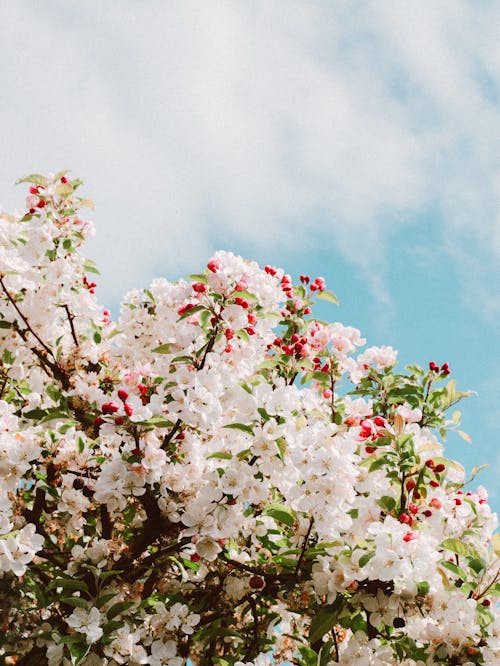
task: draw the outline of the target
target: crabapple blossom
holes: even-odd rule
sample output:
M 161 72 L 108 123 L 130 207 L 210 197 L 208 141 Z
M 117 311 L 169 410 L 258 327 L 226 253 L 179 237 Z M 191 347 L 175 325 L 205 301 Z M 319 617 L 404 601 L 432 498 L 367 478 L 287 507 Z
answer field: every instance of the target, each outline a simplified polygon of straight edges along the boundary
M 82 182 L 62 173 L 28 176 L 29 192 L 23 210 L 0 213 L 0 656 L 4 663 L 93 666 L 125 664 L 235 666 L 293 663 L 303 666 L 350 665 L 475 665 L 500 663 L 500 544 L 486 489 L 470 485 L 464 468 L 445 453 L 443 438 L 460 425 L 458 412 L 447 418 L 446 411 L 468 393 L 457 389 L 447 362 L 397 369 L 397 351 L 387 346 L 367 348 L 359 330 L 338 322 L 327 323 L 314 317 L 315 298 L 336 303 L 323 278 L 301 275 L 298 284 L 280 268 L 260 266 L 226 251 L 215 252 L 202 271 L 176 283 L 160 278 L 125 295 L 118 318 L 98 304 L 99 276 L 96 266 L 82 254 L 82 245 L 95 231 L 82 210 L 93 205 L 77 193 Z

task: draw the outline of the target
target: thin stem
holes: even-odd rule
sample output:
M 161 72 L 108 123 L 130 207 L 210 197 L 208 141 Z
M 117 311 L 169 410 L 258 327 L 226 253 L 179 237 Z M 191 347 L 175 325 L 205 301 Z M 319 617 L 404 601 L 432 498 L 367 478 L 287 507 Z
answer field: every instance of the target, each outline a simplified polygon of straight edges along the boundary
M 166 448 L 170 443 L 178 431 L 182 423 L 183 422 L 179 419 L 178 419 L 169 433 L 164 437 L 162 445 L 162 448 Z
M 0 278 L 0 284 L 4 292 L 8 299 L 11 303 L 22 320 L 26 327 L 29 331 L 35 338 L 43 348 L 46 352 L 54 358 L 53 354 L 51 350 L 43 341 L 34 330 L 31 326 L 28 320 L 22 312 L 18 306 L 15 300 L 7 289 L 3 279 L 3 275 Z
M 76 346 L 79 346 L 79 342 L 74 325 L 74 321 L 75 315 L 71 313 L 67 304 L 63 306 L 66 312 L 70 327 L 73 340 Z
M 308 529 L 306 534 L 304 540 L 300 555 L 295 568 L 295 574 L 298 574 L 300 570 L 305 554 L 305 552 L 310 537 L 314 522 L 314 517 L 311 517 L 310 520 Z

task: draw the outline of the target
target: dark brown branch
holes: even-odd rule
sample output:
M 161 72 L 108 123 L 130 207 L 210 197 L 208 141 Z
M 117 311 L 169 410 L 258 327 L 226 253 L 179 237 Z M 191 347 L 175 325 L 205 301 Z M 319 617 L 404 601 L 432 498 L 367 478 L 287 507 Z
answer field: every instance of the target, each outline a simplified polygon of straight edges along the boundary
M 138 579 L 159 559 L 170 554 L 171 553 L 179 551 L 183 546 L 190 542 L 190 537 L 183 537 L 183 538 L 167 545 L 163 548 L 160 546 L 158 550 L 143 559 L 138 565 L 122 576 L 122 578 L 128 582 L 132 582 Z M 157 565 L 152 573 L 161 574 L 161 568 Z M 145 587 L 146 588 L 147 581 L 146 580 Z
M 71 313 L 67 304 L 63 306 L 66 312 L 70 327 L 73 340 L 76 346 L 79 346 L 79 342 L 74 325 L 74 321 L 75 315 Z
M 208 355 L 213 349 L 218 332 L 218 324 L 214 329 L 214 330 L 210 338 L 204 353 L 201 361 L 197 368 L 199 370 L 203 369 Z
M 252 595 L 248 595 L 247 600 L 251 609 L 253 621 L 252 634 L 252 640 L 246 653 L 244 659 L 250 660 L 256 656 L 257 656 L 259 649 L 259 621 L 257 609 L 257 605 L 255 599 Z
M 22 320 L 26 327 L 39 343 L 43 347 L 47 353 L 53 356 L 51 349 L 47 346 L 30 325 L 29 321 L 20 309 L 15 300 L 7 289 L 4 282 L 3 277 L 5 276 L 0 276 L 0 284 L 4 292 L 8 299 L 15 309 L 19 316 Z
M 108 540 L 112 538 L 112 524 L 110 518 L 109 512 L 106 504 L 100 504 L 100 514 L 102 530 L 101 533 L 102 538 Z
M 295 574 L 298 574 L 300 570 L 305 554 L 305 552 L 310 537 L 314 522 L 314 517 L 311 517 L 310 520 L 308 529 L 304 539 L 300 555 L 295 568 Z
M 149 487 L 146 487 L 145 493 L 138 497 L 145 511 L 149 522 L 153 523 L 161 521 L 161 513 L 157 501 Z
M 70 385 L 68 376 L 58 364 L 52 351 L 44 342 L 32 327 L 27 318 L 18 306 L 16 301 L 12 296 L 6 287 L 3 279 L 4 275 L 0 275 L 0 284 L 3 291 L 21 319 L 26 328 L 23 331 L 15 321 L 14 328 L 26 344 L 28 344 L 26 331 L 28 331 L 42 347 L 43 352 L 35 347 L 30 347 L 31 351 L 36 355 L 42 365 L 43 369 L 47 372 L 47 366 L 52 372 L 54 377 L 60 381 L 64 389 L 68 389 Z M 49 355 L 53 360 L 48 359 Z
M 162 448 L 166 448 L 170 443 L 174 437 L 177 433 L 182 423 L 183 422 L 179 419 L 178 419 L 171 430 L 165 436 L 163 440 L 162 447 Z

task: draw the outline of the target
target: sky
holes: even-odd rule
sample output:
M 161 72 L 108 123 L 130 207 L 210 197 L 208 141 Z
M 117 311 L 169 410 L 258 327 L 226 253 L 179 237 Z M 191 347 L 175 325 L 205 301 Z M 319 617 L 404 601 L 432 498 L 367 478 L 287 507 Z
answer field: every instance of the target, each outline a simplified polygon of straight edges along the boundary
M 452 433 L 446 442 L 446 454 L 467 466 L 490 464 L 478 479 L 489 489 L 492 506 L 500 512 L 500 407 L 500 4 L 494 1 L 434 0 L 410 3 L 393 0 L 234 0 L 230 1 L 110 0 L 4 0 L 0 6 L 0 203 L 7 209 L 23 206 L 24 192 L 13 186 L 19 176 L 69 169 L 86 183 L 84 193 L 96 202 L 92 217 L 98 232 L 86 251 L 100 266 L 99 298 L 116 313 L 124 293 L 161 275 L 173 280 L 201 269 L 219 247 L 291 272 L 322 275 L 340 298 L 340 306 L 322 305 L 320 316 L 360 328 L 369 345 L 389 344 L 399 350 L 400 364 L 448 361 L 459 387 L 477 392 L 463 403 L 463 428 L 472 438 L 471 445 Z

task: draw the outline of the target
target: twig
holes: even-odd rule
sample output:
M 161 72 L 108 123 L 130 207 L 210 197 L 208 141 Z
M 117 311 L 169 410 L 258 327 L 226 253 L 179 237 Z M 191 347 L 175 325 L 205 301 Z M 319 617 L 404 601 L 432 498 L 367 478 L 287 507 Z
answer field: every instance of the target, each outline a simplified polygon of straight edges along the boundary
M 170 443 L 178 431 L 181 425 L 182 421 L 178 419 L 169 433 L 166 434 L 163 440 L 162 447 L 162 448 L 166 448 Z
M 311 517 L 310 520 L 308 529 L 306 534 L 304 540 L 300 555 L 295 568 L 295 574 L 298 574 L 300 570 L 305 554 L 305 552 L 313 526 L 314 522 L 314 517 Z
M 63 306 L 66 312 L 68 320 L 70 325 L 72 337 L 74 342 L 76 346 L 79 346 L 79 342 L 74 325 L 73 321 L 75 317 L 76 316 L 72 313 L 71 313 L 67 304 Z
M 244 659 L 249 660 L 256 656 L 259 644 L 259 628 L 258 623 L 259 621 L 256 602 L 253 596 L 251 594 L 246 598 L 250 606 L 253 620 L 252 641 L 245 655 Z

